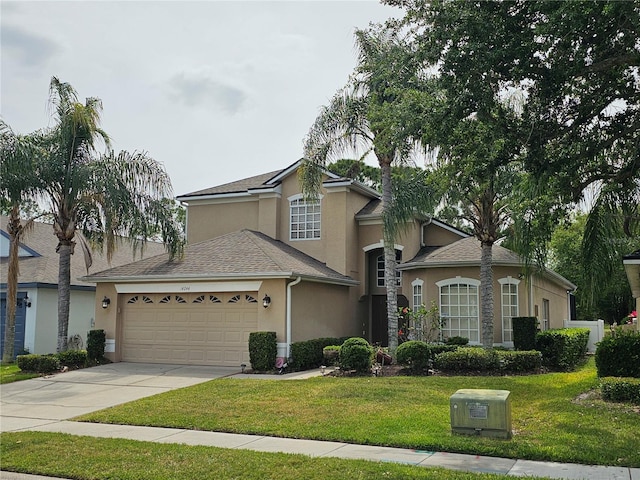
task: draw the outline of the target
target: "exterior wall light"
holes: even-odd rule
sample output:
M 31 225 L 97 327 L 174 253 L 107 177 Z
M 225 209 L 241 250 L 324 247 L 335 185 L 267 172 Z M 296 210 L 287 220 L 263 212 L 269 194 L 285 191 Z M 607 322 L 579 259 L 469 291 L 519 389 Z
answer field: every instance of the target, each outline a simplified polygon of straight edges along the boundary
M 268 308 L 270 306 L 271 302 L 271 298 L 267 295 L 265 294 L 264 298 L 263 299 L 263 306 L 264 308 Z
M 30 300 L 27 293 L 26 295 L 25 293 L 25 297 L 23 298 L 23 302 L 25 306 L 25 307 L 29 308 L 32 305 Z
M 109 298 L 106 296 L 105 296 L 102 301 L 102 307 L 103 309 L 107 309 L 109 306 L 111 302 Z

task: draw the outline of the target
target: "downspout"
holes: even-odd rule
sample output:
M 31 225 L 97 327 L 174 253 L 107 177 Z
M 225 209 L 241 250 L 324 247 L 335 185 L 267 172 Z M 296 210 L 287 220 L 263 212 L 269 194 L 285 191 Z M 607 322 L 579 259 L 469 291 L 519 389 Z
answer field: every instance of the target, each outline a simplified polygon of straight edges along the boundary
M 428 226 L 432 221 L 432 217 L 430 215 L 429 219 L 421 223 L 420 228 L 420 247 L 424 247 L 425 246 L 425 242 L 424 227 Z
M 287 285 L 287 290 L 286 313 L 286 356 L 287 360 L 290 356 L 290 352 L 292 331 L 291 292 L 292 287 L 300 283 L 302 279 L 298 276 L 297 279 Z

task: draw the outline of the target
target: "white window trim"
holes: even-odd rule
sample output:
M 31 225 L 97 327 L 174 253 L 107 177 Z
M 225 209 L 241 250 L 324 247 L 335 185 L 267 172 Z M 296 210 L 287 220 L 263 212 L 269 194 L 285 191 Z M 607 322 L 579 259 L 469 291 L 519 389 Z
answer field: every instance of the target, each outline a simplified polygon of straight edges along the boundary
M 477 296 L 477 305 L 478 309 L 477 320 L 477 325 L 478 341 L 473 341 L 469 338 L 469 344 L 480 344 L 481 335 L 480 314 L 480 307 L 479 288 L 481 283 L 479 280 L 466 277 L 458 276 L 439 281 L 435 283 L 439 288 L 438 296 L 439 312 L 440 316 L 446 319 L 449 317 L 442 315 L 442 287 L 458 284 L 464 284 L 474 286 L 478 289 L 476 294 Z M 449 330 L 450 326 L 446 324 L 443 331 Z M 466 318 L 472 318 L 471 316 Z
M 519 316 L 519 309 L 520 305 L 519 298 L 519 286 L 520 280 L 510 276 L 506 276 L 508 277 L 498 279 L 498 282 L 501 286 L 500 294 L 501 302 L 501 318 L 502 332 L 503 344 L 506 346 L 513 346 L 513 326 L 511 322 L 512 317 L 508 318 L 510 329 L 505 328 L 506 326 L 504 311 L 504 294 L 503 287 L 506 285 L 516 285 L 516 298 L 517 302 L 515 306 L 516 306 L 516 317 Z M 505 333 L 507 330 L 511 332 L 511 341 L 505 341 Z
M 297 201 L 303 201 L 305 207 L 312 205 L 314 201 L 307 201 L 304 199 L 304 195 L 300 193 L 301 194 L 296 194 L 289 197 L 287 199 L 289 203 L 289 241 L 299 241 L 320 240 L 322 237 L 304 238 L 293 238 L 292 231 L 291 210 L 292 206 L 292 202 Z M 319 232 L 321 237 L 322 223 L 322 212 L 321 201 L 324 195 L 319 195 L 315 201 L 320 208 Z
M 385 263 L 384 252 L 376 257 L 376 286 L 379 288 L 385 288 L 386 286 Z M 396 268 L 396 286 L 401 288 L 402 282 L 402 272 Z M 382 259 L 383 268 L 381 270 L 378 266 L 380 262 L 380 259 Z M 401 252 L 396 250 L 396 257 L 401 256 Z M 382 280 L 383 285 L 380 285 L 380 280 Z M 399 260 L 396 258 L 397 264 Z M 382 276 L 379 275 L 382 271 Z
M 424 280 L 416 278 L 415 280 L 411 282 L 412 288 L 413 312 L 417 311 L 423 303 L 423 298 L 424 293 L 423 292 Z M 416 288 L 420 287 L 419 288 L 419 294 L 416 293 Z

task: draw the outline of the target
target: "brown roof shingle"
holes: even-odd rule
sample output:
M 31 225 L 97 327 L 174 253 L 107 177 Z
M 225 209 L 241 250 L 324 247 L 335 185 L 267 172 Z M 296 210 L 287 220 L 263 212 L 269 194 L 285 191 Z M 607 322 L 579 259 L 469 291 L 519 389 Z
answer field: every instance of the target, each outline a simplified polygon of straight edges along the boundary
M 161 255 L 93 274 L 88 279 L 92 281 L 100 281 L 136 279 L 168 279 L 191 278 L 213 279 L 233 277 L 237 278 L 298 276 L 347 285 L 358 284 L 352 278 L 338 273 L 317 260 L 282 242 L 256 231 L 248 230 L 241 230 L 198 243 L 187 245 L 183 258 L 170 261 L 168 254 Z

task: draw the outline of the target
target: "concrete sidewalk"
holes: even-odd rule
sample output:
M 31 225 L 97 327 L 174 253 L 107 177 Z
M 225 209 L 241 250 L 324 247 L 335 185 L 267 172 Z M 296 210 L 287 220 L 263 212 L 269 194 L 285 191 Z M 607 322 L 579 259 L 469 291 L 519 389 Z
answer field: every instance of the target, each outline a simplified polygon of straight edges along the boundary
M 221 377 L 291 380 L 320 375 L 320 370 L 281 375 L 254 375 L 242 374 L 235 369 L 219 369 L 208 367 L 190 367 L 136 364 L 113 364 L 59 375 L 4 385 L 1 392 L 0 432 L 40 431 L 99 437 L 253 450 L 257 451 L 302 454 L 314 457 L 331 457 L 400 463 L 428 467 L 439 467 L 472 472 L 497 473 L 516 477 L 533 476 L 558 479 L 603 480 L 640 480 L 640 468 L 597 466 L 532 461 L 352 444 L 260 436 L 163 428 L 71 422 L 69 418 L 135 399 Z M 2 471 L 0 475 L 1 480 L 39 480 L 47 477 L 11 473 Z

